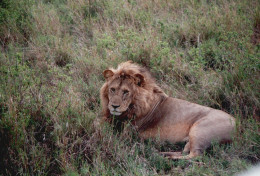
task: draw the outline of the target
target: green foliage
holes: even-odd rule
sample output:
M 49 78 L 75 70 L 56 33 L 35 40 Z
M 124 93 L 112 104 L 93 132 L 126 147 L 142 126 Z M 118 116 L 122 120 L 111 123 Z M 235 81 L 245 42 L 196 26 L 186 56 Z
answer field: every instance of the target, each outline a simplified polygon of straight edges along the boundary
M 38 0 L 2 0 L 0 4 L 0 151 L 0 175 L 140 175 L 233 175 L 259 162 L 259 115 L 260 111 L 259 94 L 259 71 L 260 67 L 259 36 L 259 2 L 255 0 L 251 1 L 226 1 L 182 1 L 90 0 Z M 213 144 L 201 158 L 189 161 L 170 160 L 161 156 L 159 151 L 181 151 L 185 144 L 162 143 L 157 140 L 142 141 L 133 129 L 124 130 L 119 133 L 106 123 L 97 128 L 96 124 L 101 112 L 99 91 L 104 81 L 102 74 L 103 70 L 111 66 L 116 67 L 121 61 L 131 60 L 147 67 L 168 95 L 226 111 L 236 118 L 237 127 L 232 144 L 225 145 Z
M 15 40 L 21 42 L 19 43 L 24 43 L 25 41 L 24 40 L 29 38 L 30 33 L 32 28 L 32 24 L 31 23 L 32 17 L 30 12 L 30 8 L 33 6 L 34 2 L 33 0 L 16 1 L 14 0 L 4 0 L 0 2 L 0 39 L 2 40 L 1 45 L 1 46 L 6 47 L 10 41 L 11 40 Z

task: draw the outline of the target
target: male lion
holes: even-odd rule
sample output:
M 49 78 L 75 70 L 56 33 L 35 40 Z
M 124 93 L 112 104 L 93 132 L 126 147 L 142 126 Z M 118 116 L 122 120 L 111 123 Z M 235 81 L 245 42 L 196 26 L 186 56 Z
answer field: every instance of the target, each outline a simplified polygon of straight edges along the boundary
M 148 71 L 144 68 L 129 61 L 120 64 L 117 69 L 108 69 L 103 72 L 106 81 L 101 89 L 101 98 L 103 114 L 103 120 L 110 121 L 113 116 L 120 119 L 129 119 L 136 128 L 142 138 L 155 138 L 159 137 L 160 140 L 174 142 L 187 141 L 183 151 L 185 153 L 190 152 L 189 155 L 183 156 L 178 152 L 164 152 L 169 158 L 178 159 L 189 159 L 202 154 L 205 149 L 210 146 L 212 141 L 217 141 L 222 142 L 231 140 L 231 135 L 235 125 L 235 119 L 225 112 L 182 100 L 170 97 L 168 97 L 156 83 Z

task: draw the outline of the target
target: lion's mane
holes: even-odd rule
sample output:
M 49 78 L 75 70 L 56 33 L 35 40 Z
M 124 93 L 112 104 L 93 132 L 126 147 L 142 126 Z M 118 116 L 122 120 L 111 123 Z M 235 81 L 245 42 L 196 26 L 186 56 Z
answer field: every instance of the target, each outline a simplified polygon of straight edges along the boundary
M 110 79 L 107 79 L 101 89 L 100 94 L 102 108 L 102 112 L 103 118 L 107 118 L 111 116 L 110 112 L 108 108 L 109 99 L 108 96 L 108 88 L 110 83 L 115 79 L 121 76 L 129 76 L 133 78 L 136 74 L 142 75 L 143 80 L 142 78 L 140 85 L 135 85 L 135 89 L 133 98 L 131 106 L 124 116 L 126 116 L 129 118 L 135 117 L 137 119 L 141 118 L 147 114 L 150 111 L 154 104 L 154 102 L 159 101 L 160 97 L 163 96 L 167 96 L 162 90 L 156 83 L 147 69 L 140 66 L 131 62 L 132 61 L 128 61 L 120 64 L 117 69 L 110 68 L 112 69 L 109 70 L 112 70 L 114 74 Z

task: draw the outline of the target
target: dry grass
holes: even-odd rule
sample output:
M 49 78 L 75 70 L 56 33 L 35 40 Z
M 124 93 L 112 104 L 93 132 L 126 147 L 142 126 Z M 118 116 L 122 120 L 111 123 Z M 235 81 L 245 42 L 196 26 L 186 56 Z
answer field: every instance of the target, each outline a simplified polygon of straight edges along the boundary
M 236 1 L 197 1 L 193 0 L 181 1 L 101 0 L 43 0 L 39 1 L 27 0 L 4 0 L 0 5 L 0 144 L 0 174 L 7 175 L 62 175 L 165 175 L 232 175 L 245 169 L 259 161 L 259 75 L 259 44 L 258 39 L 259 1 Z M 183 144 L 161 143 L 157 141 L 142 141 L 133 130 L 118 134 L 111 126 L 104 126 L 100 129 L 94 129 L 93 122 L 100 114 L 99 90 L 103 83 L 102 70 L 127 60 L 132 60 L 147 67 L 155 77 L 160 85 L 169 95 L 226 111 L 237 118 L 237 130 L 233 144 L 221 146 L 214 144 L 203 157 L 195 161 L 176 161 L 165 159 L 159 155 L 158 151 L 180 150 Z

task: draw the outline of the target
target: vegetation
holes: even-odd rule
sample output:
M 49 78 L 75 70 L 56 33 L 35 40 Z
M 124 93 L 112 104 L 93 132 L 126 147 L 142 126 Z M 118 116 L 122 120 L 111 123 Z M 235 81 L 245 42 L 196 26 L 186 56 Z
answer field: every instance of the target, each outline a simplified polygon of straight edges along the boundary
M 260 4 L 258 0 L 177 0 L 173 1 L 153 0 L 87 0 L 1 0 L 0 5 L 0 168 L 0 175 L 151 175 L 231 175 L 246 169 L 260 161 L 260 144 L 259 125 L 260 105 L 259 101 L 260 37 Z M 102 70 L 127 60 L 132 60 L 149 68 L 159 84 L 168 95 L 226 111 L 236 117 L 237 125 L 233 143 L 228 145 L 215 144 L 200 158 L 190 161 L 169 160 L 160 156 L 159 151 L 179 151 L 184 144 L 161 143 L 156 140 L 141 141 L 132 129 L 118 134 L 108 124 L 96 129 L 93 124 L 95 119 L 100 117 L 100 107 L 99 90 L 104 82 Z

